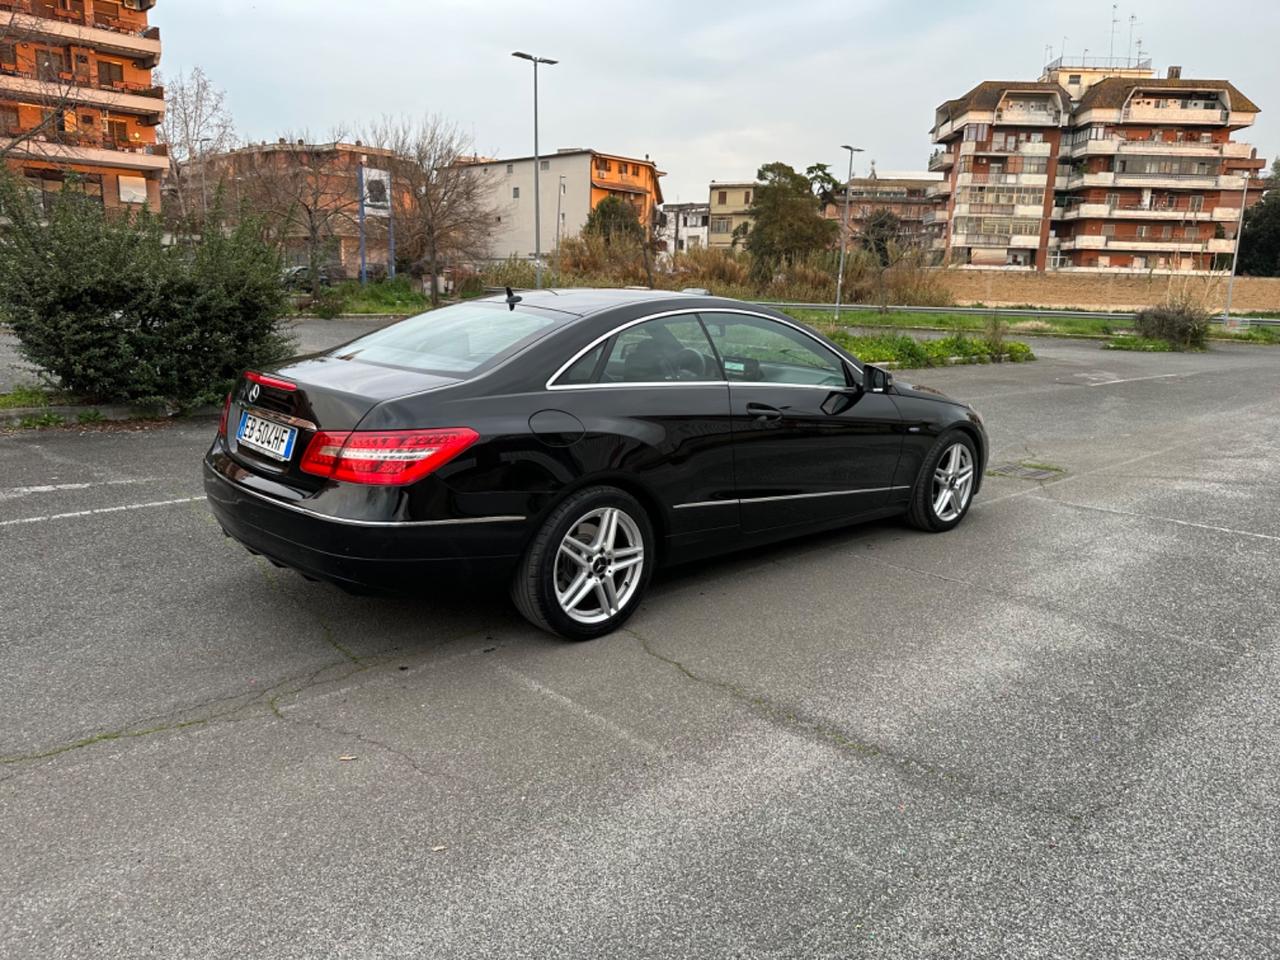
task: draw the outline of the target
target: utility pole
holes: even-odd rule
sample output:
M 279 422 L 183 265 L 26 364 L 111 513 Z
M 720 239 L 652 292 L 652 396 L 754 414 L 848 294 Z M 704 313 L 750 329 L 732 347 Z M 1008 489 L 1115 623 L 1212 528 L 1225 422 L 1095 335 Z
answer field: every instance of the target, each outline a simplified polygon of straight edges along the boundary
M 849 151 L 848 173 L 845 188 L 845 194 L 841 225 L 841 241 L 834 317 L 837 324 L 840 317 L 840 309 L 842 298 L 842 290 L 848 234 L 848 223 L 854 154 L 864 150 L 848 145 L 842 145 L 842 149 Z
M 556 274 L 555 283 L 560 284 L 561 266 L 560 244 L 561 239 L 562 201 L 565 191 L 566 175 L 560 174 L 558 180 L 557 206 L 556 219 L 556 239 L 555 243 L 556 257 Z
M 360 282 L 362 286 L 367 285 L 366 218 L 365 189 L 365 162 L 367 158 L 362 155 L 359 162 L 357 170 L 359 245 L 360 269 Z
M 554 65 L 559 61 L 540 57 L 525 52 L 517 51 L 512 53 L 513 57 L 530 61 L 533 65 L 534 131 L 534 176 L 535 258 L 536 288 L 542 289 L 542 268 L 540 238 L 540 174 L 541 159 L 539 150 L 538 127 L 538 68 L 539 64 Z
M 1242 170 L 1244 185 L 1242 190 L 1239 214 L 1232 261 L 1232 266 L 1223 316 L 1224 328 L 1228 330 L 1238 330 L 1244 327 L 1244 323 L 1231 317 L 1231 309 L 1234 284 L 1236 277 L 1240 247 L 1242 238 L 1243 226 L 1249 183 L 1249 175 L 1248 170 Z

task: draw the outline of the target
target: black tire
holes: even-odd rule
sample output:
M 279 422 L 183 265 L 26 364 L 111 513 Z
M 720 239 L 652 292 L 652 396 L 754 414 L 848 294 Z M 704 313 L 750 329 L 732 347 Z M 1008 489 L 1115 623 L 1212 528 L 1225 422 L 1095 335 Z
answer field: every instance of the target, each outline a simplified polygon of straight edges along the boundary
M 628 493 L 614 487 L 594 486 L 574 493 L 553 509 L 527 548 L 512 579 L 511 596 L 519 612 L 534 625 L 563 638 L 576 641 L 594 639 L 616 630 L 636 611 L 647 588 L 656 556 L 652 523 L 642 505 Z M 632 551 L 631 539 L 638 539 L 641 548 L 639 572 L 630 577 L 624 572 L 612 574 L 613 550 L 575 559 L 573 550 L 561 551 L 571 531 L 581 547 L 580 532 L 592 530 L 593 514 L 612 509 L 621 512 L 628 522 L 618 519 L 614 525 L 629 546 L 617 548 L 619 553 Z M 560 600 L 561 584 L 565 590 L 578 584 L 577 576 L 586 577 L 579 589 L 591 589 L 574 615 L 567 612 Z M 621 600 L 616 613 L 609 614 L 603 580 L 607 577 L 615 589 L 612 599 Z M 595 533 L 599 533 L 603 517 L 598 518 Z M 583 617 L 598 617 L 592 622 L 583 622 Z M 603 569 L 593 572 L 594 566 L 604 563 Z M 599 589 L 588 583 L 594 577 Z M 616 588 L 620 583 L 625 588 L 619 593 Z
M 906 517 L 909 524 L 917 529 L 929 532 L 945 532 L 957 526 L 968 513 L 978 481 L 977 471 L 981 467 L 973 439 L 962 430 L 951 430 L 940 436 L 925 458 L 912 490 Z M 934 505 L 939 491 L 935 487 L 935 477 L 945 460 L 949 462 L 954 448 L 961 445 L 967 452 L 971 478 L 967 489 L 964 493 L 964 501 L 958 512 L 945 508 L 940 514 Z

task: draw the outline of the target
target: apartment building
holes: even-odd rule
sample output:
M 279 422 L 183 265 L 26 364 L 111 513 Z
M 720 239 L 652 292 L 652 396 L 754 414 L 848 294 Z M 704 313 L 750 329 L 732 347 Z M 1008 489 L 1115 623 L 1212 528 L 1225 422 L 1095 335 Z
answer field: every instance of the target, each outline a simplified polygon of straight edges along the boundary
M 705 203 L 664 204 L 659 220 L 659 240 L 663 243 L 665 252 L 671 256 L 689 250 L 707 247 L 710 213 L 710 205 Z
M 727 249 L 733 246 L 734 231 L 740 226 L 752 222 L 749 212 L 754 193 L 758 185 L 755 181 L 741 181 L 725 182 L 711 181 L 709 189 L 709 223 L 707 245 L 711 248 Z
M 1257 175 L 1264 163 L 1251 146 L 1232 140 L 1238 131 L 1252 125 L 1260 109 L 1229 81 L 1184 79 L 1176 66 L 1157 79 L 1149 61 L 1094 59 L 1075 62 L 1053 61 L 1037 81 L 986 81 L 938 108 L 932 133 L 940 148 L 930 161 L 930 170 L 943 173 L 943 181 L 930 191 L 943 202 L 929 217 L 934 249 L 951 264 L 1013 268 L 1206 272 L 1222 266 L 1233 253 L 1241 203 L 1255 203 L 1265 187 Z
M 161 51 L 159 29 L 148 24 L 148 13 L 157 0 L 0 0 L 0 154 L 12 170 L 25 177 L 33 192 L 47 199 L 61 190 L 67 175 L 74 172 L 76 187 L 108 207 L 147 205 L 159 209 L 161 180 L 169 165 L 164 146 L 156 144 L 156 127 L 164 117 L 164 90 L 152 83 L 152 71 L 159 63 Z
M 663 201 L 660 179 L 665 175 L 647 155 L 642 159 L 577 147 L 560 149 L 539 159 L 541 249 L 545 257 L 555 250 L 560 238 L 579 235 L 591 211 L 607 197 L 615 197 L 631 206 L 640 222 L 651 230 L 656 229 L 658 209 Z M 531 258 L 535 250 L 534 157 L 467 160 L 487 187 L 489 206 L 496 210 L 490 254 L 494 259 Z
M 921 245 L 932 239 L 925 224 L 934 222 L 931 213 L 942 205 L 941 199 L 929 191 L 941 183 L 942 175 L 936 172 L 912 171 L 878 173 L 873 167 L 868 177 L 854 177 L 832 202 L 824 206 L 823 215 L 829 219 L 846 222 L 845 204 L 846 198 L 848 203 L 847 222 L 850 239 L 861 235 L 867 221 L 877 213 L 889 212 L 898 218 L 900 225 L 899 242 L 912 245 Z

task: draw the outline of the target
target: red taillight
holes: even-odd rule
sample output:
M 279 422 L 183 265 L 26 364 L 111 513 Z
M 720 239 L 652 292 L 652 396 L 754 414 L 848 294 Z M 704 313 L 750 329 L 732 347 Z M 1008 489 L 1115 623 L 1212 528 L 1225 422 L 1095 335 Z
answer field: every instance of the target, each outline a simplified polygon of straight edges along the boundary
M 245 379 L 250 382 L 258 384 L 262 386 L 276 389 L 288 392 L 293 392 L 297 390 L 297 385 L 289 381 L 278 378 L 273 376 L 252 371 L 245 373 Z
M 429 430 L 332 432 L 321 431 L 311 438 L 299 468 L 306 473 L 353 483 L 384 485 L 402 485 L 412 483 L 436 470 L 476 442 L 479 434 L 468 428 L 445 428 Z
M 228 392 L 222 411 L 218 431 L 218 436 L 225 438 L 227 434 L 228 420 L 231 403 L 231 394 Z

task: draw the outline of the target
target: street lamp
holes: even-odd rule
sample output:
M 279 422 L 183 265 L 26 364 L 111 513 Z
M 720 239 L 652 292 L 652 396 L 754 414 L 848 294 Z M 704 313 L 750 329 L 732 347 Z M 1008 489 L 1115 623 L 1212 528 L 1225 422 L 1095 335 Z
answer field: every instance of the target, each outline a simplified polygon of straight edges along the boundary
M 835 320 L 838 324 L 840 316 L 840 311 L 848 232 L 848 222 L 854 154 L 860 152 L 864 149 L 842 144 L 842 149 L 849 151 L 848 175 L 846 180 L 845 199 L 842 217 L 841 240 L 835 307 Z
M 540 158 L 538 138 L 538 68 L 539 64 L 554 65 L 559 61 L 540 57 L 525 52 L 517 51 L 512 53 L 513 57 L 529 61 L 533 64 L 534 133 L 534 195 L 535 217 L 535 257 L 536 287 L 541 290 L 542 282 L 542 269 L 540 239 L 540 199 L 539 180 Z
M 562 208 L 562 202 L 565 192 L 566 176 L 561 174 L 558 180 L 556 219 L 556 238 L 555 242 L 556 258 L 556 271 L 555 284 L 560 284 L 561 268 L 560 250 L 561 236 Z

